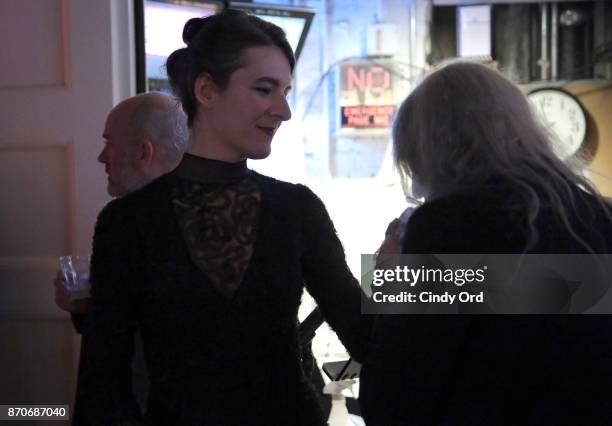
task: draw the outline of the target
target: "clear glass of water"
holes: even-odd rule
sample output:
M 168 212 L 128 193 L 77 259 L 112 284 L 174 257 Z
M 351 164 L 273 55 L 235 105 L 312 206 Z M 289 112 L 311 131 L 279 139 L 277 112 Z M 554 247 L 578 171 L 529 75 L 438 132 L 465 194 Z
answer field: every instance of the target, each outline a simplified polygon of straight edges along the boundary
M 64 284 L 70 295 L 72 300 L 86 298 L 90 296 L 90 255 L 67 255 L 59 258 L 60 268 L 62 272 Z

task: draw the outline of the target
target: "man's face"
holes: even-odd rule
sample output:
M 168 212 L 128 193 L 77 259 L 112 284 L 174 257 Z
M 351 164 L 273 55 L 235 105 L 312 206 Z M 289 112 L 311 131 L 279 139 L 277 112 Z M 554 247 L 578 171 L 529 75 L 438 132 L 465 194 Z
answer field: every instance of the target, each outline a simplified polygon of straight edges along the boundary
M 105 165 L 105 170 L 108 176 L 108 184 L 107 189 L 109 194 L 114 197 L 121 197 L 140 188 L 146 184 L 146 179 L 139 165 L 140 151 L 138 141 L 130 134 L 128 125 L 129 115 L 129 106 L 120 105 L 113 109 L 107 118 L 103 135 L 105 145 L 97 160 Z

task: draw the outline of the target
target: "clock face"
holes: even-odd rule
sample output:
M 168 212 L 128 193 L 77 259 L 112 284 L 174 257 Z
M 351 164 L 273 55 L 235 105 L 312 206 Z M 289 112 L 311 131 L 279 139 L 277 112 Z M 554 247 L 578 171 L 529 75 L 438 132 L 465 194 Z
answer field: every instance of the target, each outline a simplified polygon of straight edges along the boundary
M 585 140 L 587 127 L 586 114 L 580 103 L 574 96 L 560 89 L 539 89 L 528 94 L 528 97 L 532 104 L 536 115 L 553 137 L 553 151 L 562 159 L 567 159 L 574 155 L 580 148 Z

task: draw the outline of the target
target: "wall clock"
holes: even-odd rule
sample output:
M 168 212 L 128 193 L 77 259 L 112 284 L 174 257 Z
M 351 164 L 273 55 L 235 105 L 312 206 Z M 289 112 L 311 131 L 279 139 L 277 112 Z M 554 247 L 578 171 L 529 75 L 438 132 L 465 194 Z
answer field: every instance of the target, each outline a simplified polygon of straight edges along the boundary
M 579 150 L 585 141 L 587 130 L 587 119 L 586 112 L 580 101 L 574 95 L 560 88 L 541 88 L 530 92 L 527 96 L 534 108 L 536 115 L 553 136 L 553 150 L 561 159 L 565 160 L 575 155 Z

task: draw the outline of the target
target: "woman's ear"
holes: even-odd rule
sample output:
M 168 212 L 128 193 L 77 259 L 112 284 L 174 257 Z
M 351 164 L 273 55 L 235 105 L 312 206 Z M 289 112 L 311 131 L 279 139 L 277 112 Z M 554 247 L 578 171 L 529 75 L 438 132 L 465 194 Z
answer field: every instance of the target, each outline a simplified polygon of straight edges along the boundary
M 202 106 L 204 108 L 211 108 L 214 101 L 218 92 L 218 88 L 209 75 L 204 73 L 197 77 L 194 83 L 194 95 L 196 99 L 197 104 Z

